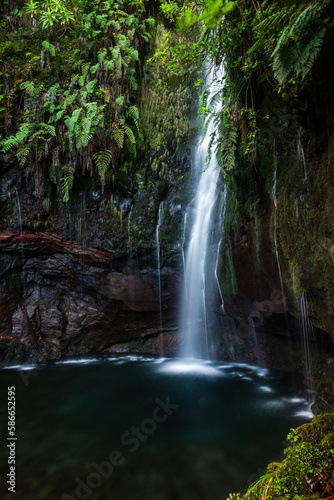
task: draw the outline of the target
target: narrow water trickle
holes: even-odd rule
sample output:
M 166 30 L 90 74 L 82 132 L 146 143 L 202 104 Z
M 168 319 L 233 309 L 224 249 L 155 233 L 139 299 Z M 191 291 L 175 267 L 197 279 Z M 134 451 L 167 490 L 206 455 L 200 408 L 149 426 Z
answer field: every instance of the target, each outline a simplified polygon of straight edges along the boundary
M 275 208 L 274 215 L 274 236 L 275 252 L 278 270 L 282 295 L 284 295 L 284 290 L 280 263 L 278 250 L 277 237 L 277 196 L 276 192 L 277 184 L 277 156 L 275 146 L 275 138 L 273 144 L 273 153 L 274 171 L 273 188 L 272 192 L 272 196 Z
M 313 385 L 312 381 L 314 376 L 313 358 L 311 346 L 312 342 L 314 345 L 314 331 L 313 326 L 309 318 L 307 299 L 304 292 L 300 297 L 298 301 L 300 320 L 301 329 L 303 337 L 304 353 L 304 375 L 306 384 L 311 394 L 312 389 Z
M 298 130 L 298 137 L 297 148 L 299 157 L 303 164 L 304 176 L 303 182 L 305 182 L 306 181 L 308 176 L 307 172 L 305 155 L 304 148 L 301 139 L 301 130 Z
M 159 206 L 158 216 L 158 220 L 156 228 L 156 237 L 157 259 L 157 264 L 158 282 L 159 304 L 159 320 L 160 334 L 162 331 L 162 305 L 161 282 L 161 271 L 160 238 L 160 228 L 163 222 L 164 210 L 164 202 L 161 202 Z
M 22 274 L 24 270 L 24 251 L 23 236 L 22 223 L 21 208 L 19 196 L 17 188 L 15 188 L 15 201 L 13 209 L 13 219 L 16 223 L 20 233 L 20 248 L 21 260 Z M 25 281 L 26 280 L 22 279 L 22 294 L 24 297 L 25 287 Z
M 223 234 L 220 239 L 217 247 L 216 258 L 215 268 L 214 272 L 215 278 L 221 301 L 221 307 L 223 314 L 225 314 L 224 303 L 224 301 L 222 291 L 218 277 L 219 256 L 220 256 L 221 245 L 223 240 Z M 219 213 L 220 213 L 219 222 L 220 227 L 223 228 L 225 218 L 226 204 L 226 190 L 224 190 L 220 208 Z
M 211 224 L 211 213 L 216 200 L 216 189 L 219 173 L 216 157 L 213 151 L 207 169 L 205 161 L 211 137 L 215 128 L 214 120 L 211 119 L 204 140 L 199 136 L 194 156 L 193 167 L 196 173 L 198 181 L 195 197 L 188 208 L 186 221 L 191 220 L 190 239 L 185 254 L 185 283 L 182 304 L 181 328 L 186 334 L 186 340 L 182 354 L 189 358 L 209 358 L 207 335 L 207 325 L 205 287 L 205 264 L 208 238 Z M 208 103 L 217 92 L 223 75 L 220 70 L 213 69 L 207 77 L 206 85 L 209 89 Z M 218 98 L 215 111 L 222 105 Z

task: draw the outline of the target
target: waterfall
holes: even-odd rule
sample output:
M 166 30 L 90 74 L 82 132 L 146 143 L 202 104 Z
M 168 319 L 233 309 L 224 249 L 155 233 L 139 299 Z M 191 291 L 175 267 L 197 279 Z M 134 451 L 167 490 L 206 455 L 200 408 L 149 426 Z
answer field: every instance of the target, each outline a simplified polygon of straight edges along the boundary
M 160 324 L 159 322 L 160 330 L 160 334 L 162 331 L 162 306 L 161 283 L 161 264 L 160 259 L 161 261 L 160 250 L 160 228 L 162 224 L 163 220 L 164 208 L 164 202 L 161 202 L 159 206 L 158 217 L 158 221 L 156 227 L 156 237 L 157 259 L 157 264 L 158 282 L 159 304 L 159 316 Z
M 181 328 L 186 334 L 186 340 L 183 353 L 186 357 L 197 358 L 208 358 L 207 324 L 205 296 L 205 266 L 207 246 L 211 223 L 211 213 L 216 200 L 216 189 L 219 173 L 216 157 L 213 151 L 209 164 L 205 167 L 205 160 L 211 137 L 214 131 L 214 120 L 211 119 L 204 139 L 198 138 L 193 165 L 198 181 L 195 197 L 189 206 L 186 216 L 186 222 L 190 221 L 190 239 L 185 254 L 185 281 L 182 304 Z M 208 103 L 217 92 L 216 82 L 221 80 L 223 74 L 219 71 L 212 70 L 207 79 L 206 84 L 209 88 Z M 221 103 L 217 102 L 215 112 Z

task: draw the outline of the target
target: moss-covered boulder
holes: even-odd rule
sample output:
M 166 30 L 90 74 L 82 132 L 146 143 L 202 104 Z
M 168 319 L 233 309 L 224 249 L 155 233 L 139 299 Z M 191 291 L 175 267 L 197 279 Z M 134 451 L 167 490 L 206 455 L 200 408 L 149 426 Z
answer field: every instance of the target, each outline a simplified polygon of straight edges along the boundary
M 334 414 L 330 413 L 314 417 L 312 422 L 292 430 L 288 437 L 289 446 L 285 451 L 285 458 L 282 462 L 269 464 L 267 471 L 257 482 L 252 485 L 244 495 L 236 494 L 230 494 L 229 499 L 238 500 L 284 500 L 314 500 L 331 497 L 334 493 Z

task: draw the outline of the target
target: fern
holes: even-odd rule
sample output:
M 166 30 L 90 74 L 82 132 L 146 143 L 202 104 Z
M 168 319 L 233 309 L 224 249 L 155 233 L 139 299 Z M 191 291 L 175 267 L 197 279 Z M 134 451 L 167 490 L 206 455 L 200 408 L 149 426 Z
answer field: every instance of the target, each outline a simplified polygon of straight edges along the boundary
M 24 166 L 28 158 L 30 151 L 30 144 L 24 144 L 20 143 L 18 146 L 18 147 L 16 155 L 21 166 Z
M 289 25 L 285 27 L 278 40 L 272 55 L 274 59 L 273 64 L 274 74 L 278 81 L 283 82 L 292 72 L 303 79 L 311 70 L 315 61 L 319 54 L 323 44 L 323 40 L 328 30 L 330 23 L 330 19 L 320 19 L 321 14 L 331 0 L 319 0 L 310 3 L 305 9 L 298 13 L 297 17 Z
M 237 129 L 233 122 L 231 118 L 230 112 L 228 109 L 224 109 L 221 117 L 218 130 L 220 139 L 216 149 L 217 156 L 217 160 L 222 170 L 226 172 L 231 170 L 234 168 L 235 162 L 236 149 L 238 136 Z
M 117 105 L 121 107 L 122 106 L 124 105 L 125 96 L 124 95 L 120 95 L 115 101 Z
M 110 150 L 105 149 L 105 150 L 95 153 L 93 157 L 98 169 L 98 171 L 102 184 L 102 194 L 104 190 L 105 180 L 106 173 L 109 166 L 112 158 L 112 154 Z
M 88 95 L 93 93 L 94 91 L 95 86 L 97 82 L 97 80 L 95 79 L 93 80 L 92 80 L 87 84 L 86 89 Z
M 126 144 L 126 146 L 130 153 L 135 157 L 136 157 L 136 146 L 135 142 L 133 142 L 127 137 L 125 142 Z
M 90 63 L 84 63 L 82 67 L 82 73 L 78 80 L 80 87 L 82 87 L 86 84 L 85 83 L 89 69 L 90 65 Z
M 63 169 L 65 175 L 61 179 L 61 187 L 63 191 L 63 200 L 66 204 L 69 200 L 69 191 L 72 189 L 73 185 L 74 178 L 74 174 L 75 168 L 70 165 L 65 165 L 64 164 Z
M 130 75 L 129 77 L 129 81 L 131 86 L 133 90 L 137 90 L 138 86 L 137 82 L 135 78 L 135 77 Z
M 98 51 L 98 59 L 99 63 L 102 63 L 103 62 L 105 58 L 107 53 L 106 49 L 102 49 Z
M 117 60 L 120 54 L 120 46 L 117 46 L 112 49 L 112 58 L 114 61 Z
M 114 68 L 114 62 L 111 58 L 111 60 L 108 60 L 104 62 L 104 69 L 107 71 L 112 71 Z
M 119 127 L 115 124 L 113 126 L 112 132 L 112 136 L 116 143 L 119 148 L 123 148 L 124 140 L 124 129 Z
M 135 136 L 132 130 L 129 126 L 125 125 L 124 126 L 124 131 L 127 136 L 129 139 L 131 143 L 135 144 L 136 142 Z
M 100 63 L 97 63 L 97 64 L 90 67 L 90 72 L 93 74 L 95 74 L 98 69 L 100 65 Z
M 130 106 L 128 110 L 128 114 L 135 120 L 139 120 L 139 111 L 137 106 Z

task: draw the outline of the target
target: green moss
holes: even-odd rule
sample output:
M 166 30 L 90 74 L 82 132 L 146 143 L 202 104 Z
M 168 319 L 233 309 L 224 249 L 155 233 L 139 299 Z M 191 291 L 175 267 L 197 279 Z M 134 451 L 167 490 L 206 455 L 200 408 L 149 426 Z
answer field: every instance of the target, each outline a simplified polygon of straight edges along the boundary
M 172 72 L 167 63 L 162 64 L 160 59 L 151 59 L 146 64 L 144 70 L 144 76 L 141 88 L 140 113 L 141 119 L 141 125 L 145 138 L 146 147 L 157 151 L 168 142 L 172 141 L 176 147 L 188 144 L 196 129 L 194 125 L 197 114 L 197 107 L 194 103 L 196 98 L 196 94 L 194 88 L 189 81 Z M 171 43 L 180 41 L 182 35 L 173 31 L 167 32 L 163 25 L 159 24 L 156 29 L 152 45 L 153 51 L 159 51 L 167 36 L 172 39 Z M 156 171 L 164 160 L 163 154 L 159 160 L 153 160 L 152 168 Z M 188 70 L 191 75 L 195 68 L 189 67 Z
M 248 500 L 308 500 L 315 500 L 324 495 L 328 496 L 334 493 L 334 414 L 325 414 L 314 418 L 312 422 L 293 430 L 288 436 L 289 446 L 285 451 L 285 459 L 279 463 L 272 463 L 268 465 L 266 474 L 250 487 L 245 495 L 230 495 L 230 498 Z
M 308 179 L 303 181 L 303 166 L 295 151 L 296 137 L 289 150 L 289 156 L 285 162 L 282 158 L 278 167 L 279 175 L 277 181 L 277 234 L 279 243 L 291 271 L 290 282 L 293 276 L 294 283 L 291 283 L 291 288 L 298 297 L 306 291 L 312 295 L 313 309 L 314 314 L 319 314 L 325 303 L 330 315 L 334 315 L 334 274 L 332 244 L 334 237 L 334 199 L 333 176 L 328 166 L 328 157 L 322 157 L 320 167 L 317 163 L 320 159 L 312 157 L 312 144 L 306 152 Z M 321 317 L 316 320 L 321 324 Z
M 327 412 L 334 412 L 334 367 L 327 370 L 319 383 L 316 388 L 315 397 L 315 401 L 312 407 L 312 411 L 316 414 L 321 414 Z

